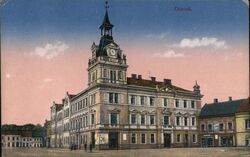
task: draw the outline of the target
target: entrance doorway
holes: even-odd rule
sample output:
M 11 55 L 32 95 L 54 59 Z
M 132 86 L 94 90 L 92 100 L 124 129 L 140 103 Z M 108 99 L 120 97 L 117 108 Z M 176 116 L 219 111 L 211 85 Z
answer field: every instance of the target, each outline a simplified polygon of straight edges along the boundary
M 169 148 L 171 145 L 171 135 L 167 133 L 164 133 L 164 148 Z
M 109 135 L 109 148 L 112 149 L 117 149 L 118 147 L 118 132 L 110 132 Z
M 91 144 L 94 149 L 95 147 L 95 132 L 91 132 Z
M 185 134 L 185 147 L 188 147 L 188 134 Z

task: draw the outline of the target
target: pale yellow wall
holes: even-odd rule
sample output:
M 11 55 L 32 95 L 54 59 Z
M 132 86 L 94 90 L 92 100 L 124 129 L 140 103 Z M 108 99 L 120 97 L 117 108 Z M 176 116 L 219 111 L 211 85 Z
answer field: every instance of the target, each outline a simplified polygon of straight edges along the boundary
M 236 117 L 236 132 L 237 142 L 237 146 L 245 146 L 245 144 L 246 136 L 250 137 L 250 129 L 246 129 L 245 126 L 245 121 L 246 119 L 250 119 L 250 114 L 248 113 L 245 113 L 241 114 L 237 114 Z

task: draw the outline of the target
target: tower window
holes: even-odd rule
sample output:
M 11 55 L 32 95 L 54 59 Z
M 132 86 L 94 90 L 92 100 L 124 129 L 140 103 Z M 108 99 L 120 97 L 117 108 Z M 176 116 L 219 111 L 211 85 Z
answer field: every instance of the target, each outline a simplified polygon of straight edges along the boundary
M 110 79 L 111 83 L 116 83 L 116 71 L 112 70 L 110 72 Z
M 119 71 L 118 74 L 118 79 L 121 80 L 122 80 L 123 76 L 122 71 Z
M 103 77 L 106 78 L 107 76 L 107 69 L 104 69 L 103 72 Z

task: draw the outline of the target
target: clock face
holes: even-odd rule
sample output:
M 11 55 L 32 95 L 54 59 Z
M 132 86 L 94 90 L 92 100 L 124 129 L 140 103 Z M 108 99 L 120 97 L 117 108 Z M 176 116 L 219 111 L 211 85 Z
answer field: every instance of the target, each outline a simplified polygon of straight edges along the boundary
M 116 57 L 116 50 L 111 48 L 110 48 L 106 51 L 108 51 L 108 55 L 111 57 Z
M 113 49 L 111 49 L 110 52 L 111 55 L 115 55 L 116 53 L 117 52 Z

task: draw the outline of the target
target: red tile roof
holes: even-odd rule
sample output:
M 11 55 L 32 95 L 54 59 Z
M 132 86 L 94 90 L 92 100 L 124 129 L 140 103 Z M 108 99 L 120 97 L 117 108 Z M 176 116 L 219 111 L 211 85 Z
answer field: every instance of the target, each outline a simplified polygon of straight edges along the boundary
M 248 98 L 246 99 L 245 99 L 238 109 L 237 112 L 237 113 L 244 112 L 250 112 L 250 107 L 249 98 Z
M 149 87 L 156 88 L 157 84 L 159 88 L 166 86 L 174 90 L 188 92 L 192 92 L 192 91 L 185 89 L 175 86 L 170 83 L 165 84 L 164 82 L 156 81 L 149 80 L 143 79 L 141 79 L 129 77 L 127 79 L 127 84 L 129 85 L 144 86 Z

